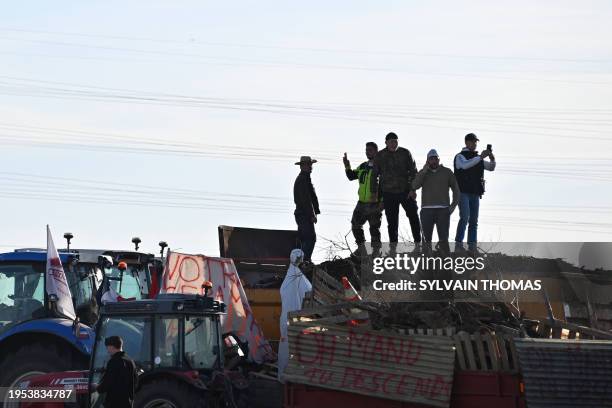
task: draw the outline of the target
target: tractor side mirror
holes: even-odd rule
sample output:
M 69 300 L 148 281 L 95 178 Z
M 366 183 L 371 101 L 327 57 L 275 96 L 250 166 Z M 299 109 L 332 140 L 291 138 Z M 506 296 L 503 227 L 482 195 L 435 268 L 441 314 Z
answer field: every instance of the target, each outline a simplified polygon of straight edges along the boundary
M 225 360 L 225 369 L 231 370 L 240 365 L 245 359 L 248 353 L 248 349 L 247 345 L 239 340 L 234 333 L 229 333 L 224 335 L 223 336 L 223 341 L 224 351 L 223 356 Z

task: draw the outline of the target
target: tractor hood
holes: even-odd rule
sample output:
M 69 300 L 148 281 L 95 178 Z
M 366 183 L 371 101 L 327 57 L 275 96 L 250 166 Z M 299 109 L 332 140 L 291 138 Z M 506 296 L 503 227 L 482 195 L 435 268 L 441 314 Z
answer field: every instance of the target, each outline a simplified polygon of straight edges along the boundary
M 91 328 L 82 324 L 79 325 L 79 335 L 75 336 L 73 325 L 73 321 L 63 318 L 46 318 L 31 320 L 8 326 L 5 330 L 0 330 L 0 342 L 12 336 L 19 335 L 23 333 L 43 333 L 52 335 L 63 339 L 73 346 L 83 354 L 88 355 L 92 353 L 95 334 Z

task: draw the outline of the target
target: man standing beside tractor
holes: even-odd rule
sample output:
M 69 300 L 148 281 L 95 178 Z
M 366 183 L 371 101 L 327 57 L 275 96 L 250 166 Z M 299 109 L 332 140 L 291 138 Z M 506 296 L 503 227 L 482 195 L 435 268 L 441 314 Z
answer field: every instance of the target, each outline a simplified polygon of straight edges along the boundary
M 99 393 L 107 393 L 103 404 L 107 408 L 132 408 L 137 382 L 137 374 L 135 362 L 127 356 L 123 349 L 123 340 L 118 336 L 110 336 L 103 341 L 110 357 L 100 382 L 95 389 Z

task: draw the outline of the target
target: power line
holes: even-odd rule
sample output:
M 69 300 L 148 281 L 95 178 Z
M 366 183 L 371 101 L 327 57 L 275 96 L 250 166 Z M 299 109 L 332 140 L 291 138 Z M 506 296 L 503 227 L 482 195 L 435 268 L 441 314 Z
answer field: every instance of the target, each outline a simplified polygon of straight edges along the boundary
M 18 135 L 0 134 L 0 138 L 6 147 L 11 145 L 72 150 L 123 153 L 142 155 L 148 154 L 202 157 L 222 159 L 280 161 L 291 163 L 303 149 L 285 149 L 244 146 L 197 143 L 177 140 L 137 137 L 129 135 L 60 128 L 52 128 L 37 126 L 28 126 L 0 123 L 0 128 L 18 131 Z M 530 157 L 530 169 L 525 169 L 522 163 L 514 162 L 510 159 L 498 168 L 501 174 L 512 174 L 533 177 L 547 177 L 599 181 L 611 181 L 612 159 L 600 158 L 563 157 L 553 158 L 540 157 L 536 160 Z M 316 153 L 319 160 L 324 164 L 339 163 L 341 153 L 328 150 L 321 150 Z M 40 135 L 48 135 L 54 137 L 50 140 Z M 583 165 L 588 158 L 589 166 Z M 37 135 L 29 135 L 32 131 Z M 558 163 L 550 162 L 555 159 Z
M 191 38 L 184 40 L 138 37 L 122 35 L 109 35 L 85 33 L 67 32 L 10 28 L 0 28 L 0 31 L 22 33 L 41 34 L 76 37 L 120 40 L 189 45 L 201 45 L 225 47 L 267 49 L 291 51 L 302 51 L 328 53 L 336 54 L 341 53 L 373 55 L 388 55 L 418 57 L 447 58 L 468 59 L 501 60 L 501 61 L 510 60 L 542 62 L 552 62 L 587 63 L 604 64 L 612 62 L 610 58 L 574 58 L 552 57 L 513 56 L 505 55 L 466 55 L 439 53 L 427 53 L 404 51 L 378 50 L 364 50 L 333 48 L 303 47 L 293 47 L 265 44 L 237 43 L 202 41 Z
M 297 157 L 273 151 L 248 153 L 241 149 L 234 151 L 229 147 L 215 151 L 194 149 L 181 149 L 166 147 L 153 148 L 147 147 L 125 140 L 122 144 L 116 143 L 95 143 L 64 141 L 59 140 L 47 141 L 35 138 L 6 136 L 0 134 L 0 138 L 5 146 L 12 145 L 69 150 L 104 152 L 109 153 L 122 153 L 136 155 L 171 155 L 181 157 L 203 157 L 219 159 L 251 160 L 274 161 L 289 163 Z M 612 181 L 612 176 L 609 175 L 612 168 L 608 163 L 594 163 L 592 167 L 586 168 L 580 163 L 569 165 L 540 165 L 534 162 L 528 170 L 521 166 L 500 166 L 498 173 L 535 177 L 559 178 L 598 181 Z M 339 163 L 339 153 L 336 158 L 317 155 L 318 159 L 324 164 Z
M 601 85 L 609 85 L 612 83 L 605 81 L 592 81 L 552 78 L 548 76 L 546 77 L 522 77 L 498 75 L 495 74 L 491 75 L 462 74 L 449 72 L 436 72 L 426 71 L 420 72 L 412 70 L 384 67 L 376 67 L 348 65 L 304 63 L 277 61 L 262 61 L 252 60 L 230 57 L 222 57 L 180 52 L 152 50 L 93 45 L 87 44 L 56 41 L 9 38 L 4 37 L 0 40 L 16 41 L 68 47 L 76 47 L 125 52 L 152 55 L 195 58 L 207 60 L 220 61 L 225 61 L 237 65 L 255 65 L 265 67 L 291 67 L 315 69 L 338 70 L 348 70 L 365 72 L 400 73 L 424 76 L 436 76 L 456 78 L 469 78 L 493 80 L 532 81 L 556 83 Z
M 1 191 L 6 195 L 16 197 L 36 195 L 52 198 L 74 199 L 80 201 L 95 202 L 99 199 L 111 200 L 115 203 L 123 203 L 135 205 L 147 204 L 182 208 L 207 209 L 247 210 L 250 208 L 256 210 L 286 213 L 291 213 L 293 200 L 288 196 L 278 196 L 247 194 L 225 193 L 186 188 L 166 187 L 162 190 L 157 186 L 66 177 L 43 176 L 12 172 L 0 172 L 0 180 L 4 180 Z M 612 210 L 611 206 L 527 205 L 511 206 L 492 203 L 487 206 L 487 212 L 518 213 L 524 214 L 530 212 L 556 212 L 607 213 Z M 322 197 L 321 201 L 326 209 L 325 214 L 347 216 L 354 204 L 354 200 Z M 608 225 L 600 222 L 592 222 L 588 225 Z M 496 220 L 505 220 L 505 216 L 496 216 Z M 212 205 L 218 203 L 225 203 L 222 205 Z
M 172 106 L 230 110 L 298 116 L 391 124 L 400 124 L 406 126 L 412 126 L 451 129 L 458 129 L 474 128 L 473 119 L 468 123 L 457 123 L 453 125 L 436 124 L 440 121 L 446 123 L 450 122 L 439 116 L 435 118 L 416 115 L 388 115 L 380 114 L 369 117 L 362 112 L 350 111 L 320 107 L 254 102 L 246 100 L 238 101 L 230 99 L 164 94 L 157 94 L 149 92 L 126 90 L 57 82 L 57 84 L 67 84 L 71 88 L 61 88 L 27 84 L 30 83 L 54 83 L 50 81 L 42 81 L 11 77 L 5 77 L 19 82 L 18 88 L 4 90 L 5 94 L 28 96 L 90 100 L 94 101 L 165 105 Z M 528 135 L 560 138 L 575 139 L 577 132 L 592 132 L 596 130 L 568 128 L 563 130 L 572 134 L 559 134 L 559 128 L 546 128 L 557 132 L 555 134 L 520 130 L 513 123 L 511 131 L 507 127 L 507 122 L 490 122 L 494 127 L 478 127 L 479 130 L 500 133 L 524 134 Z M 610 142 L 612 138 L 603 136 L 582 136 L 583 139 L 596 140 Z M 404 119 L 399 121 L 393 121 L 391 119 Z

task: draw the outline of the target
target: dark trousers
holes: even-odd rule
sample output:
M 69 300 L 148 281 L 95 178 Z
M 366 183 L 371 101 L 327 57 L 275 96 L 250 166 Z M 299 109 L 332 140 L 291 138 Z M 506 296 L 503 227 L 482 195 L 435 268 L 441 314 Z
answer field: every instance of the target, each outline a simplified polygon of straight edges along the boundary
M 421 209 L 421 223 L 425 242 L 432 243 L 433 231 L 435 225 L 436 227 L 439 242 L 448 242 L 450 223 L 450 211 L 448 207 L 444 208 L 425 208 Z
M 378 203 L 370 203 L 358 202 L 354 210 L 351 222 L 353 234 L 358 245 L 366 242 L 363 226 L 367 221 L 369 224 L 369 228 L 372 244 L 376 244 L 380 245 L 381 241 L 381 235 L 380 230 L 382 215 L 382 211 L 381 211 Z
M 310 216 L 308 216 L 301 214 L 295 214 L 295 219 L 297 224 L 298 230 L 298 236 L 300 243 L 300 247 L 304 253 L 304 260 L 311 261 L 311 257 L 315 247 L 316 239 L 315 225 Z
M 401 205 L 405 211 L 410 223 L 414 241 L 416 243 L 421 243 L 421 228 L 418 213 L 418 206 L 415 200 L 408 197 L 408 193 L 397 193 L 383 192 L 383 197 L 385 213 L 387 219 L 389 239 L 390 242 L 398 242 L 399 212 L 399 206 Z

